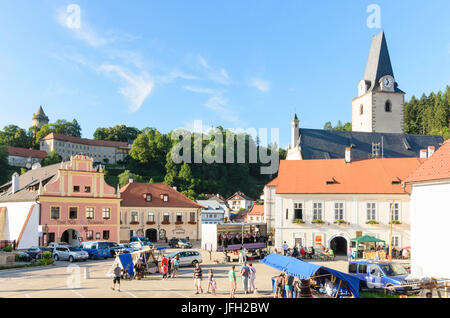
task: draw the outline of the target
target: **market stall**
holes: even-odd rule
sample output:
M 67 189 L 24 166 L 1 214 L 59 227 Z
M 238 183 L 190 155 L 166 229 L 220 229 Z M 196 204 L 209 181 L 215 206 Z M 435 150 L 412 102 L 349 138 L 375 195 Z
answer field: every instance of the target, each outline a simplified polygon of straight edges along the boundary
M 131 253 L 127 253 L 121 254 L 116 255 L 114 262 L 107 274 L 107 276 L 113 276 L 114 268 L 119 264 L 123 271 L 125 277 L 134 278 L 143 278 L 145 274 L 150 274 L 158 272 L 158 264 L 152 250 L 148 249 L 137 251 Z
M 385 252 L 386 245 L 386 241 L 370 236 L 367 235 L 351 239 L 352 256 L 355 260 L 356 258 L 373 259 L 386 259 L 386 250 Z M 382 243 L 383 247 L 381 250 L 377 248 L 380 243 Z
M 300 280 L 307 281 L 313 294 L 318 295 L 315 297 L 321 297 L 322 293 L 321 288 L 324 284 L 326 278 L 331 281 L 334 287 L 332 297 L 339 298 L 350 297 L 359 298 L 360 281 L 357 277 L 323 266 L 313 264 L 294 258 L 273 253 L 262 259 L 261 263 L 281 271 L 288 275 L 299 278 Z M 274 278 L 272 279 L 273 287 L 275 284 Z

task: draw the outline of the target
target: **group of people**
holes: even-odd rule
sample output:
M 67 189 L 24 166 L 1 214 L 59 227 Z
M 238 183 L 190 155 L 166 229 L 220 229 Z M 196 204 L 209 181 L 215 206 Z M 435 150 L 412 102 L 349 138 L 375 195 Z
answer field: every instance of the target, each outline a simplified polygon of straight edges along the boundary
M 229 245 L 247 243 L 267 242 L 267 236 L 265 236 L 261 235 L 259 231 L 255 231 L 249 232 L 247 231 L 241 235 L 241 233 L 232 234 L 231 232 L 224 233 L 220 233 L 218 236 L 218 244 L 225 247 Z
M 301 298 L 301 289 L 302 281 L 297 277 L 291 276 L 284 272 L 282 272 L 276 279 L 275 283 L 276 287 L 274 295 L 274 298 L 284 298 L 284 294 L 286 298 Z M 319 282 L 314 281 L 315 285 L 308 288 L 308 290 L 312 287 L 320 292 L 329 296 L 334 296 L 335 293 L 334 288 L 335 286 L 332 282 L 329 277 L 324 277 L 323 283 L 319 284 Z
M 179 267 L 179 257 L 177 254 L 176 256 L 172 258 L 168 258 L 167 256 L 163 255 L 160 260 L 161 264 L 160 272 L 162 273 L 162 279 L 166 281 L 169 277 L 176 278 L 178 273 Z
M 252 263 L 244 263 L 239 272 L 241 276 L 242 282 L 242 287 L 245 294 L 254 293 L 256 292 L 255 280 L 256 278 L 256 270 Z M 201 267 L 199 263 L 197 263 L 193 273 L 194 285 L 196 290 L 195 294 L 203 293 L 202 283 L 203 279 L 203 272 Z M 237 289 L 237 277 L 235 269 L 235 265 L 233 265 L 228 273 L 228 279 L 230 283 L 230 298 L 235 298 L 235 294 Z M 208 274 L 207 289 L 207 293 L 216 294 L 217 284 L 214 274 L 213 270 L 209 268 Z
M 283 255 L 285 256 L 289 256 L 297 258 L 301 257 L 302 258 L 307 258 L 312 259 L 314 255 L 316 252 L 313 246 L 309 247 L 305 247 L 301 246 L 300 247 L 294 246 L 293 248 L 289 248 L 289 247 L 285 240 L 282 246 L 283 248 Z M 331 254 L 334 255 L 333 250 L 328 248 L 326 252 Z M 278 253 L 277 249 L 274 249 L 274 253 Z

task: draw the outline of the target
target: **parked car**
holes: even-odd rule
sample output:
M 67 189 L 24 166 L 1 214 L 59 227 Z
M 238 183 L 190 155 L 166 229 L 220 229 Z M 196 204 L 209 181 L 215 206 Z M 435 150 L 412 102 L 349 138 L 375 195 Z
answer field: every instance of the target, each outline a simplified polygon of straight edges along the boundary
M 180 248 L 192 248 L 193 246 L 193 244 L 186 239 L 184 238 L 180 238 L 178 241 L 177 246 Z
M 172 238 L 168 241 L 168 243 L 169 247 L 174 248 L 178 247 L 178 243 L 179 239 L 174 237 Z
M 153 246 L 151 242 L 137 241 L 135 241 L 128 244 L 135 250 L 135 251 L 145 249 L 152 249 Z
M 130 243 L 122 243 L 124 244 L 119 244 L 119 245 L 122 249 L 122 253 L 131 253 L 137 250 L 133 248 Z
M 122 249 L 123 249 L 118 243 L 112 242 L 106 242 L 108 246 L 110 249 L 110 256 L 113 257 L 118 253 L 123 253 Z
M 81 245 L 81 249 L 85 251 L 89 254 L 89 258 L 94 259 L 94 258 L 98 259 L 102 258 L 104 259 L 109 258 L 111 254 L 110 249 L 107 243 L 109 242 L 88 241 L 86 242 L 82 242 Z
M 82 250 L 81 248 L 72 246 L 64 246 L 60 245 L 62 246 L 56 246 L 54 249 L 53 255 L 53 259 L 56 261 L 61 260 L 67 260 L 70 262 L 79 261 L 77 260 L 85 261 L 89 257 L 88 253 Z
M 53 254 L 53 252 L 55 247 L 58 246 L 71 246 L 67 243 L 62 243 L 53 242 L 49 243 L 48 247 Z
M 21 262 L 29 262 L 33 259 L 32 258 L 28 253 L 21 251 L 17 251 L 16 254 L 16 261 Z
M 147 246 L 148 245 L 152 245 L 152 243 L 150 242 L 148 238 L 141 236 L 132 236 L 129 241 L 130 243 L 138 241 L 139 242 L 145 242 Z
M 419 280 L 414 278 L 408 277 L 408 273 L 404 267 L 398 263 L 390 262 L 355 261 L 351 261 L 349 264 L 349 274 L 357 276 L 360 279 L 362 288 L 374 289 L 387 288 L 391 293 L 408 294 L 418 294 L 420 291 Z
M 48 247 L 31 246 L 28 250 L 25 251 L 31 258 L 36 259 L 42 258 L 42 254 L 47 251 L 52 253 L 52 249 Z
M 197 263 L 202 263 L 202 258 L 199 252 L 195 251 L 177 251 L 179 252 L 174 252 L 167 255 L 171 259 L 177 255 L 178 255 L 179 259 L 179 262 L 180 266 L 191 266 L 195 267 Z

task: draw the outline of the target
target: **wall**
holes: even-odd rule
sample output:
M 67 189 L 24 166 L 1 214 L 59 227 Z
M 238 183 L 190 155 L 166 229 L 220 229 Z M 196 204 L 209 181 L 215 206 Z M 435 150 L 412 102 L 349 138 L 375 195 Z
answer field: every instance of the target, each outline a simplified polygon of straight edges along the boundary
M 372 92 L 370 92 L 357 98 L 352 101 L 352 131 L 365 132 L 372 132 Z M 363 115 L 360 115 L 360 105 L 362 104 L 364 108 Z
M 411 273 L 417 277 L 428 276 L 450 278 L 450 255 L 448 252 L 449 238 L 448 233 L 450 221 L 450 181 L 439 183 L 432 183 L 421 185 L 413 185 L 411 205 Z
M 373 132 L 403 133 L 404 113 L 404 94 L 400 93 L 390 93 L 376 92 L 373 99 L 375 105 L 373 110 L 375 118 L 373 125 Z M 385 112 L 385 104 L 388 99 L 391 101 L 392 107 L 392 112 Z
M 217 238 L 218 240 L 217 233 L 217 225 L 215 224 L 202 224 L 201 227 L 201 238 L 202 236 L 201 243 L 201 248 L 205 250 L 205 244 L 208 243 L 212 243 L 212 250 L 215 251 L 217 250 Z
M 28 202 L 2 202 L 1 206 L 6 208 L 6 215 L 4 229 L 4 240 L 17 240 L 24 226 L 31 208 L 34 207 L 26 229 L 23 234 L 19 248 L 27 248 L 33 245 L 38 245 L 38 226 L 39 210 L 38 205 L 33 201 Z

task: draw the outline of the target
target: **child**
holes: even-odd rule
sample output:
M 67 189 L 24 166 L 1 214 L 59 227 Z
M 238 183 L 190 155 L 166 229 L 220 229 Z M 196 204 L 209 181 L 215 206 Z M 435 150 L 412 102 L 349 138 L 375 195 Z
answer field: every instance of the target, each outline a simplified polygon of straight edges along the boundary
M 207 293 L 210 293 L 210 289 L 211 287 L 212 294 L 216 295 L 215 294 L 216 286 L 216 281 L 214 277 L 214 274 L 212 269 L 209 269 L 208 276 L 208 288 Z

